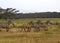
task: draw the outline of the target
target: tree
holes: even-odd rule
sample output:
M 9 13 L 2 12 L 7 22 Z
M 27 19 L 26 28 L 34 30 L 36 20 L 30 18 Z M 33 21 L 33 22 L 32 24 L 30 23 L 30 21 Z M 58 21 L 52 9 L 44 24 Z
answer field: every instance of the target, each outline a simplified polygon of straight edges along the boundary
M 16 13 L 20 11 L 12 8 L 8 8 L 4 10 L 6 11 L 5 12 L 6 14 L 11 13 Z
M 14 14 L 16 14 L 20 11 L 12 8 L 8 8 L 6 9 L 5 10 L 4 14 L 3 14 L 6 19 L 10 18 L 14 18 L 11 16 Z

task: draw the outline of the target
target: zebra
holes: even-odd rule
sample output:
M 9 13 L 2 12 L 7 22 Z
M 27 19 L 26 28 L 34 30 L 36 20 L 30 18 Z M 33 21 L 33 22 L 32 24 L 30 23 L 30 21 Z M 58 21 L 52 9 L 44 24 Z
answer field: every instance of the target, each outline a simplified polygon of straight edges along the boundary
M 21 28 L 21 31 L 30 32 L 34 24 L 34 22 L 32 21 L 28 22 L 27 24 L 23 23 L 22 25 L 17 26 L 17 28 Z
M 50 19 L 49 21 L 48 19 L 44 24 L 43 22 L 42 29 L 43 27 L 45 31 L 48 31 L 48 27 L 51 23 Z
M 13 24 L 12 20 L 8 20 L 8 22 L 0 22 L 0 28 L 4 28 L 2 29 L 6 28 L 6 32 L 8 32 L 10 27 L 10 25 L 11 23 L 14 27 L 14 22 Z M 1 31 L 1 30 L 0 29 L 0 31 Z
M 40 27 L 42 24 L 43 23 L 39 20 L 36 22 L 31 21 L 27 24 L 29 24 L 29 28 L 31 31 L 31 27 L 32 29 L 33 27 L 36 32 L 40 31 Z

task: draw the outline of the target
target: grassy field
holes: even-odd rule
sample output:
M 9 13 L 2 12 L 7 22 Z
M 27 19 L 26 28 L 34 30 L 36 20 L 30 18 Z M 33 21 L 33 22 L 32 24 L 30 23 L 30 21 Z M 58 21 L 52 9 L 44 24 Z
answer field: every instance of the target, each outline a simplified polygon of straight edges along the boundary
M 6 32 L 4 31 L 0 32 L 0 43 L 58 43 L 59 40 L 60 42 L 60 29 L 55 28 L 58 26 L 52 25 L 51 26 L 50 25 L 48 29 L 50 30 L 46 31 L 44 31 L 41 27 L 41 31 L 39 32 L 11 32 L 9 31 L 10 32 Z M 27 23 L 32 20 L 35 22 L 38 20 L 42 20 L 40 21 L 44 22 L 49 19 L 49 21 L 50 19 L 53 23 L 58 22 L 60 23 L 60 18 L 32 18 L 28 19 L 16 19 L 12 21 L 14 21 L 16 25 L 24 23 Z M 2 20 L 1 18 L 0 22 L 6 22 L 8 20 Z

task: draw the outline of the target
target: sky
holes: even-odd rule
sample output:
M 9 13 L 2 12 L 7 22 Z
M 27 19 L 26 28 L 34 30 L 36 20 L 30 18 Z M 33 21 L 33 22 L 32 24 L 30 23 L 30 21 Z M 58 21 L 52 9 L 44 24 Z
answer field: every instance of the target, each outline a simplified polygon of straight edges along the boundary
M 5 8 L 15 8 L 21 12 L 22 13 L 28 13 L 41 12 L 52 12 L 57 11 L 55 12 L 60 12 L 60 0 L 0 0 L 0 7 Z

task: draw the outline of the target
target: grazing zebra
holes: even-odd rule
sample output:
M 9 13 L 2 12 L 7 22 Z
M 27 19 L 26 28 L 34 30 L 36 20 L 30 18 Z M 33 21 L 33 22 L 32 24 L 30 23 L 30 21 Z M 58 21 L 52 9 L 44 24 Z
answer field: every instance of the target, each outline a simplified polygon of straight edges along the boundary
M 14 27 L 14 22 L 13 24 L 12 20 L 7 21 L 9 22 L 0 22 L 0 28 L 6 28 L 6 32 L 8 32 L 10 27 L 10 25 L 11 23 Z M 0 29 L 0 31 L 1 31 L 1 30 Z

